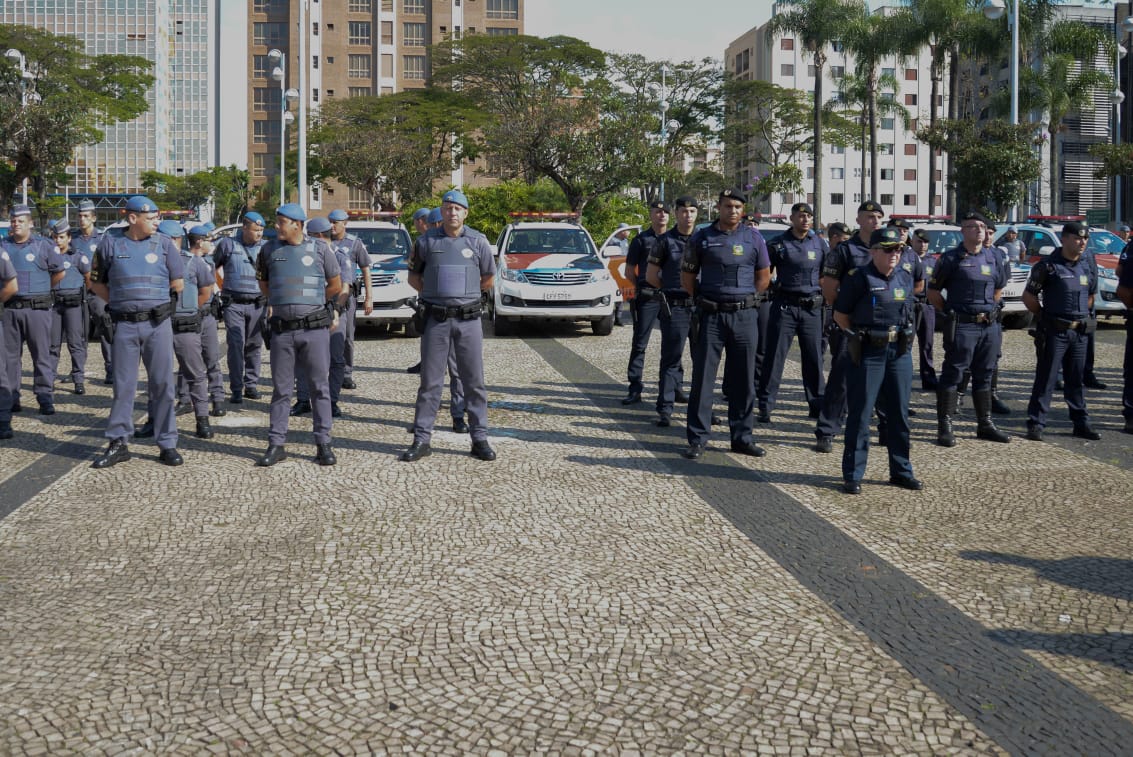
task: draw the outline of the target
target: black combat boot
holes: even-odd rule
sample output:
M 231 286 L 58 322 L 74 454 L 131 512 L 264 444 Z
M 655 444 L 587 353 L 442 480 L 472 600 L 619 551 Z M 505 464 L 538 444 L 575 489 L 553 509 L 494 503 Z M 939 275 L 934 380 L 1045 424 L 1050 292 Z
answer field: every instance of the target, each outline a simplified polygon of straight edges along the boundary
M 991 381 L 991 413 L 998 415 L 1011 415 L 1011 408 L 998 397 L 998 383 L 999 369 L 997 366 L 993 371 Z
M 1002 443 L 1007 443 L 1011 440 L 1008 435 L 997 428 L 992 419 L 992 389 L 983 389 L 972 392 L 973 405 L 975 409 L 977 421 L 977 438 Z
M 945 447 L 955 447 L 955 439 L 952 424 L 952 418 L 956 411 L 958 400 L 958 394 L 957 390 L 938 389 L 937 397 L 938 430 L 937 445 Z

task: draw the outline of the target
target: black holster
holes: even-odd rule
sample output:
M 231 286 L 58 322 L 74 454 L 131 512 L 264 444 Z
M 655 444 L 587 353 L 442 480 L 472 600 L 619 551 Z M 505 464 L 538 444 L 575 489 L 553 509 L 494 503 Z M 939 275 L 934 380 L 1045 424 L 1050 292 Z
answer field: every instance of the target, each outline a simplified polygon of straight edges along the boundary
M 911 327 L 906 327 L 899 332 L 897 340 L 897 352 L 898 356 L 903 355 L 908 352 L 914 338 L 915 330 Z
M 856 331 L 851 333 L 844 333 L 847 352 L 854 364 L 860 366 L 862 361 L 863 345 L 865 336 L 861 331 Z
M 946 312 L 944 316 L 942 327 L 943 342 L 947 347 L 954 343 L 958 322 L 958 320 L 953 312 Z
M 191 315 L 172 315 L 172 325 L 173 333 L 177 334 L 182 333 L 200 333 L 202 326 L 199 312 Z

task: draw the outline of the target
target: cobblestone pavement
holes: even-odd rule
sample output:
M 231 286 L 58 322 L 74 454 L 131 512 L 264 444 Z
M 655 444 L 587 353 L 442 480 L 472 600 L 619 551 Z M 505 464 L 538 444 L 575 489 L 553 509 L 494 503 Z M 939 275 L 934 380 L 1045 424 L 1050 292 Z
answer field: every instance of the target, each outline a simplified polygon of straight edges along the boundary
M 288 461 L 266 470 L 251 465 L 266 445 L 266 401 L 249 401 L 214 421 L 215 440 L 196 440 L 183 416 L 182 468 L 158 466 L 153 444 L 131 445 L 136 459 L 104 472 L 87 467 L 102 439 L 110 388 L 92 384 L 80 398 L 59 384 L 56 417 L 16 416 L 16 440 L 0 445 L 0 752 L 20 754 L 83 752 L 428 753 L 1117 754 L 1133 752 L 1133 439 L 1120 432 L 1121 329 L 1104 328 L 1097 361 L 1108 389 L 1087 395 L 1102 442 L 1073 439 L 1064 406 L 1056 404 L 1046 443 L 1021 439 L 1031 353 L 1025 333 L 1009 332 L 1002 389 L 1016 413 L 1000 425 L 1017 435 L 1009 446 L 977 441 L 969 404 L 954 449 L 936 448 L 933 397 L 916 391 L 913 463 L 927 490 L 915 494 L 886 486 L 884 455 L 875 451 L 860 498 L 840 494 L 839 455 L 816 455 L 794 361 L 788 367 L 780 413 L 755 432 L 769 454 L 759 460 L 732 455 L 722 435 L 701 461 L 684 461 L 684 424 L 655 428 L 650 383 L 641 406 L 621 407 L 629 328 L 600 339 L 580 329 L 551 327 L 485 342 L 492 440 L 500 459 L 488 464 L 470 458 L 468 437 L 439 430 L 431 457 L 410 465 L 395 460 L 407 444 L 417 379 L 402 370 L 416 360 L 417 341 L 370 332 L 358 342 L 358 390 L 344 393 L 344 417 L 334 428 L 337 468 L 315 466 L 309 416 L 293 422 Z M 659 338 L 651 344 L 646 377 L 655 379 Z

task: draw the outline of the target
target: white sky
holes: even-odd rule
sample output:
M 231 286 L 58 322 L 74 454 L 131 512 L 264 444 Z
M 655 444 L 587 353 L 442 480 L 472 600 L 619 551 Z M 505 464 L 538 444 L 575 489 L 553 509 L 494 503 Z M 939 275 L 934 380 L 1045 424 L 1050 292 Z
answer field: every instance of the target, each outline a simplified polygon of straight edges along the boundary
M 707 56 L 721 60 L 728 44 L 748 30 L 765 22 L 771 15 L 772 0 L 704 0 L 678 3 L 671 0 L 525 0 L 525 34 L 543 37 L 559 34 L 578 38 L 605 52 L 639 53 L 652 60 L 698 60 Z

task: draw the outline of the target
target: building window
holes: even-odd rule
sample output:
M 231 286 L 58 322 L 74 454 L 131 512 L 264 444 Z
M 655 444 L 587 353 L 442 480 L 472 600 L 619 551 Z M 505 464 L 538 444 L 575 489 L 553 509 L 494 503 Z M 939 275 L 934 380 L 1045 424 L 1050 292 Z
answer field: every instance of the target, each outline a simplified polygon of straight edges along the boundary
M 853 178 L 857 178 L 860 179 L 862 175 L 862 169 L 859 167 L 855 167 L 853 170 Z
M 280 91 L 278 87 L 257 87 L 253 89 L 253 105 L 252 110 L 255 112 L 278 112 L 281 108 Z
M 831 178 L 836 180 L 844 178 L 844 169 L 840 167 L 834 167 L 830 169 L 831 173 Z
M 319 88 L 312 88 L 312 102 L 319 103 Z
M 348 24 L 348 44 L 355 45 L 364 45 L 368 46 L 372 44 L 371 29 L 371 23 L 367 21 L 350 21 Z
M 269 119 L 253 120 L 253 144 L 259 144 L 278 143 L 280 139 L 279 119 Z
M 285 0 L 253 0 L 253 12 L 258 13 L 270 13 L 277 10 L 286 9 Z
M 808 64 L 808 76 L 812 78 L 816 76 L 816 67 L 812 64 Z
M 486 27 L 485 31 L 488 36 L 509 36 L 518 35 L 518 29 L 513 27 L 512 28 L 504 27 Z M 470 27 L 469 31 L 471 34 L 472 30 Z
M 312 36 L 319 36 L 319 22 L 312 22 Z
M 918 70 L 915 68 L 907 68 L 905 71 L 905 81 L 916 81 L 918 78 Z
M 840 155 L 845 154 L 845 147 L 840 146 L 836 145 L 831 145 L 831 154 Z
M 904 146 L 904 154 L 907 156 L 915 156 L 917 153 L 917 145 L 914 143 L 906 143 Z
M 844 203 L 844 195 L 841 193 L 832 193 L 830 196 L 830 204 L 833 206 L 842 206 Z
M 909 181 L 916 181 L 917 177 L 917 169 L 904 169 L 903 174 L 904 180 Z
M 370 87 L 359 87 L 353 86 L 348 88 L 348 96 L 352 98 L 357 97 L 367 96 L 371 95 L 372 91 Z
M 412 47 L 423 47 L 426 43 L 426 23 L 406 22 L 403 25 L 403 37 L 402 41 L 405 46 Z
M 794 64 L 784 63 L 781 66 L 781 76 L 788 77 L 794 77 Z
M 916 194 L 904 194 L 903 197 L 903 205 L 907 206 L 916 206 Z
M 832 79 L 837 80 L 844 78 L 845 74 L 845 67 L 840 65 L 832 65 L 829 70 L 830 70 L 830 75 Z
M 410 80 L 424 80 L 426 77 L 425 73 L 426 57 L 422 55 L 407 55 L 403 56 L 402 69 L 403 78 Z
M 257 45 L 272 46 L 281 46 L 286 44 L 286 24 L 274 22 L 255 22 L 253 25 L 253 44 Z
M 906 106 L 917 106 L 917 95 L 913 93 L 909 93 L 904 95 L 904 102 Z
M 348 78 L 355 79 L 371 77 L 371 56 L 366 54 L 350 54 L 348 57 Z
M 348 7 L 348 11 L 354 13 L 372 13 L 372 4 L 371 0 L 349 0 Z
M 326 91 L 326 97 L 331 98 L 335 97 L 335 90 L 331 89 L 328 88 Z
M 487 19 L 518 19 L 518 4 L 519 0 L 487 0 Z
M 806 179 L 813 179 L 814 175 L 814 166 L 808 166 L 806 173 Z
M 268 61 L 267 55 L 253 55 L 253 78 L 265 79 L 270 75 L 271 69 L 270 65 Z
M 426 11 L 426 5 L 425 0 L 404 0 L 403 7 L 403 12 L 406 14 L 418 14 L 423 15 Z
M 833 51 L 839 53 L 844 52 L 844 44 L 840 41 L 831 41 L 831 47 Z
M 879 201 L 882 206 L 893 206 L 893 194 L 882 194 Z
M 853 198 L 853 202 L 856 204 L 860 204 L 862 201 L 862 197 L 860 192 L 858 193 L 854 193 Z
M 275 173 L 275 156 L 272 154 L 265 154 L 261 153 L 253 155 L 252 172 L 252 176 L 258 178 L 266 177 Z
M 790 37 L 783 37 L 780 42 L 780 46 L 781 50 L 794 50 L 795 44 L 795 40 Z
M 312 56 L 312 69 L 319 69 L 320 58 L 318 55 Z
M 879 154 L 888 155 L 893 155 L 894 147 L 893 143 L 880 143 L 878 146 L 879 150 Z
M 895 78 L 895 68 L 881 68 L 881 76 L 882 78 L 886 77 L 890 77 Z
M 881 168 L 880 171 L 880 179 L 884 181 L 892 181 L 894 177 L 894 169 L 889 169 Z
M 895 119 L 891 117 L 884 117 L 880 119 L 880 128 L 883 130 L 893 130 L 895 126 Z

